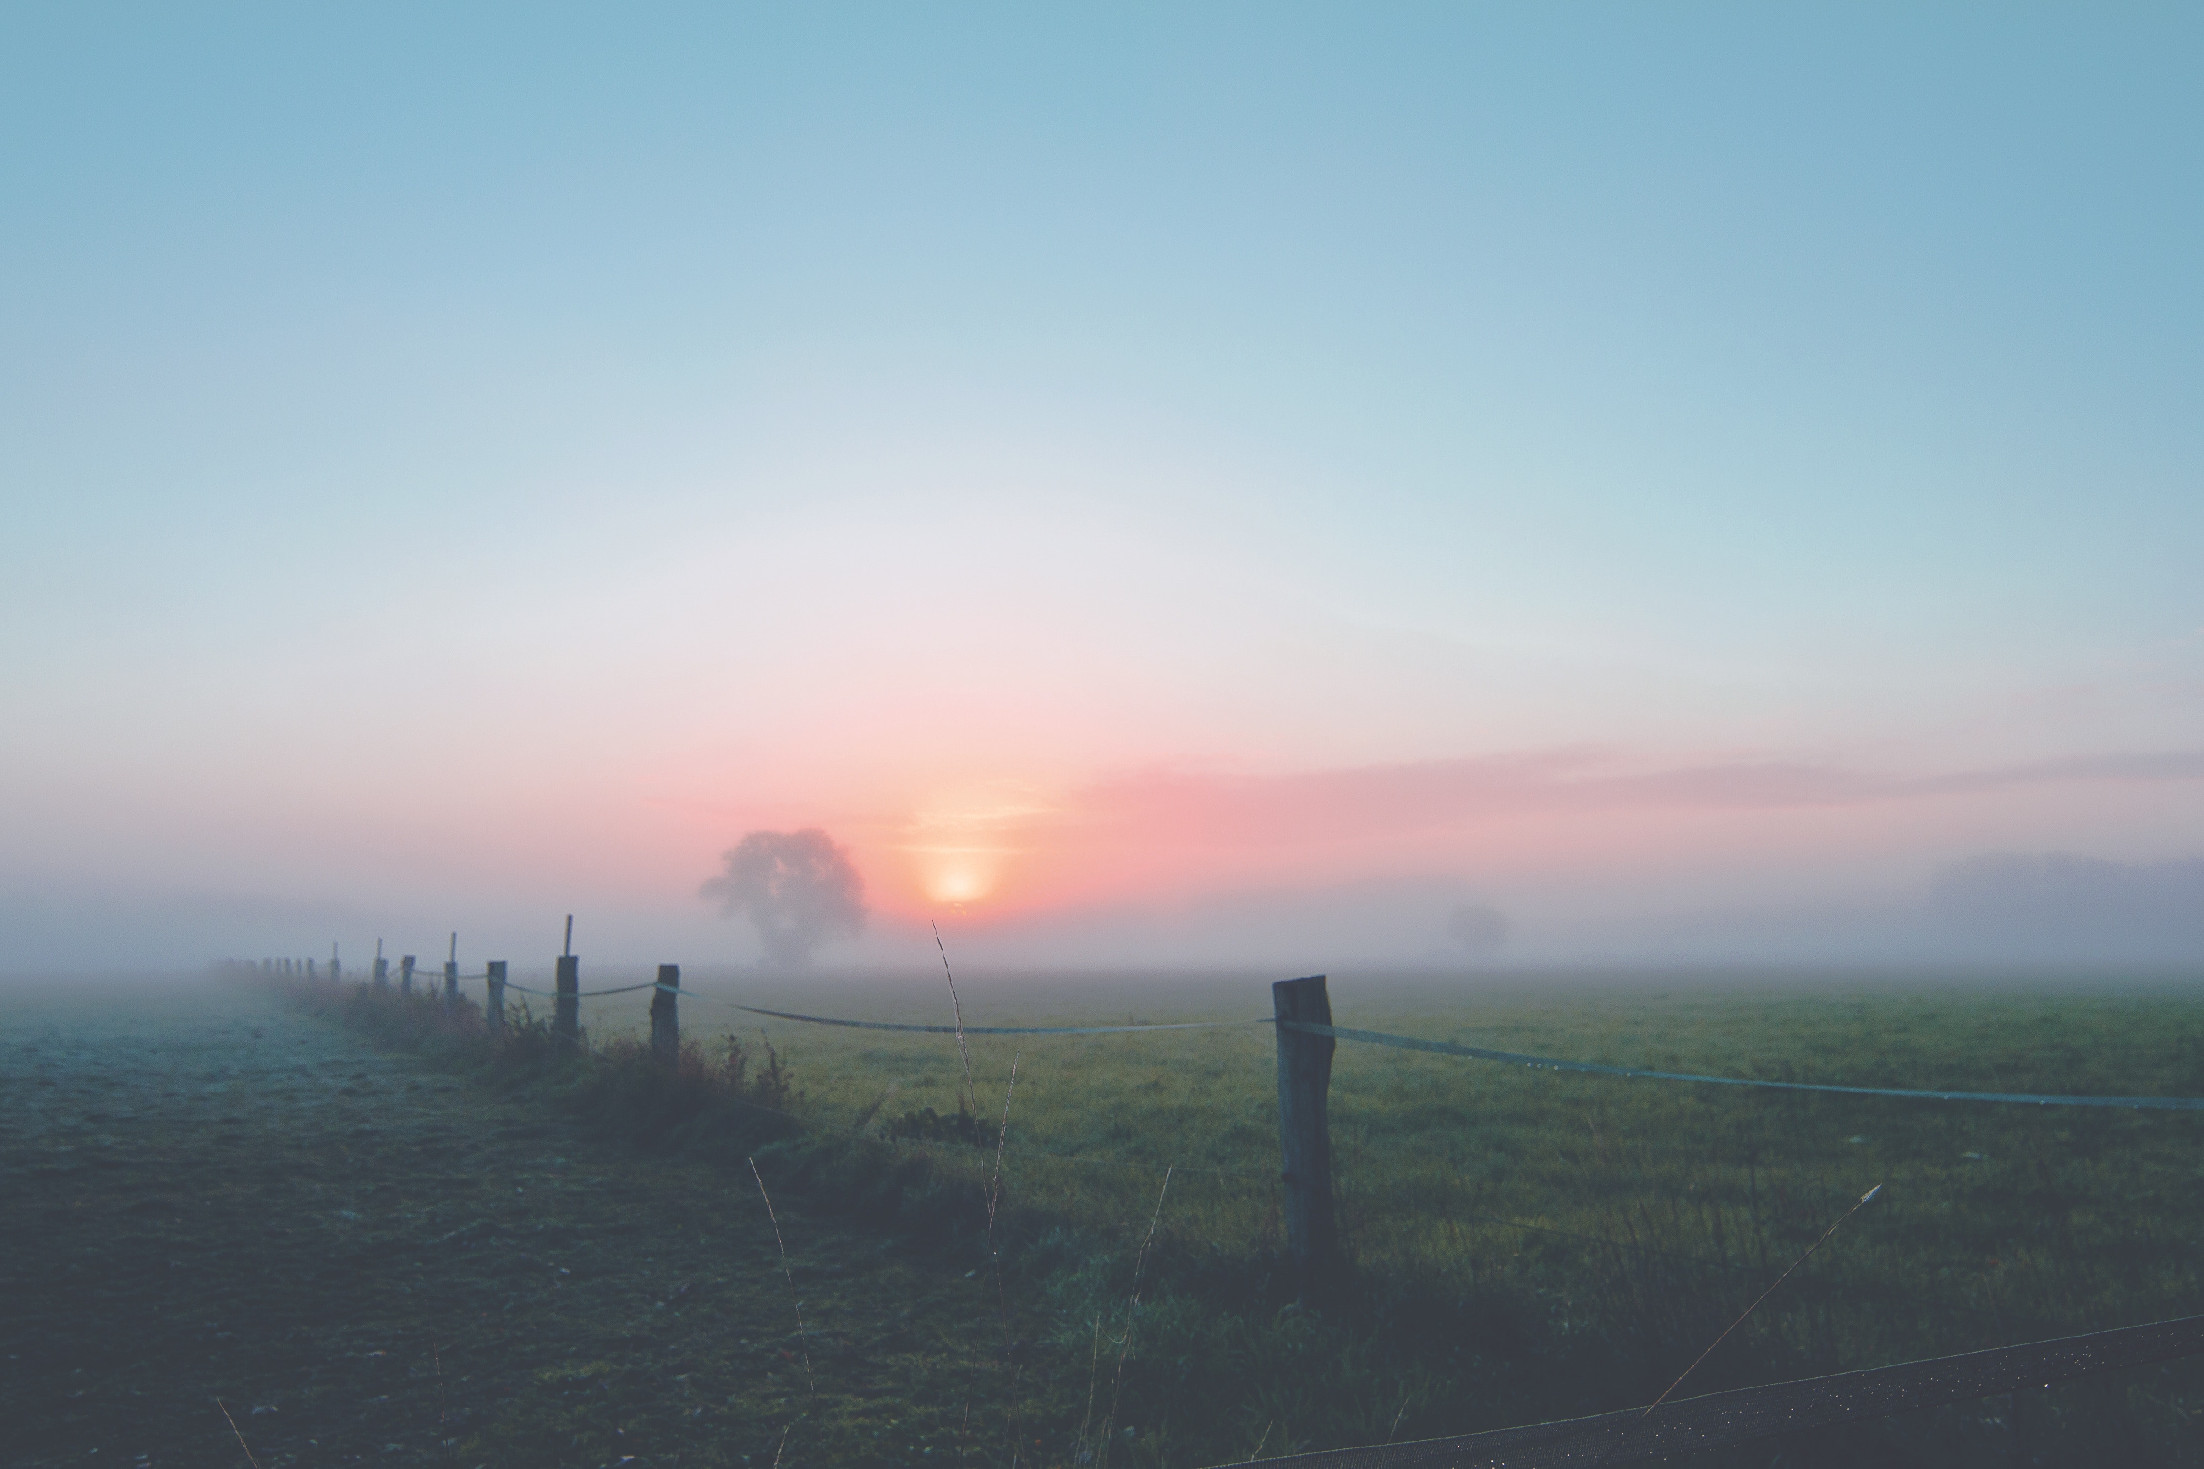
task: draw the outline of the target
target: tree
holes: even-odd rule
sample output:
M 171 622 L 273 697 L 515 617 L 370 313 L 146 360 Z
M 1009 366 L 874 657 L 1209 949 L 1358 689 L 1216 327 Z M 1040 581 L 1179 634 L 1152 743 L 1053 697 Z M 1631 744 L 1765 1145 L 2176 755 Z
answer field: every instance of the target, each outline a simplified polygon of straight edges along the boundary
M 745 915 L 753 922 L 767 957 L 778 965 L 806 966 L 817 946 L 834 938 L 854 937 L 864 930 L 863 880 L 845 851 L 821 829 L 809 828 L 793 832 L 753 831 L 724 854 L 725 871 L 702 884 L 699 896 L 720 902 L 725 917 Z
M 1495 908 L 1479 903 L 1465 903 L 1456 907 L 1446 921 L 1447 934 L 1470 955 L 1479 958 L 1488 957 L 1504 947 L 1509 935 L 1509 925 L 1504 915 Z

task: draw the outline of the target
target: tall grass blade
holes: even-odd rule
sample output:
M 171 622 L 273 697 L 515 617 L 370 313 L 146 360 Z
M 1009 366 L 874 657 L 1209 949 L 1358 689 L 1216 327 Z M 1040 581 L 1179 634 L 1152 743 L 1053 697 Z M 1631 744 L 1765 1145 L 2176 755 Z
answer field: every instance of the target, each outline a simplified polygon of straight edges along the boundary
M 793 1281 L 784 1242 L 770 1196 L 753 1156 L 747 1160 L 764 1200 L 775 1235 L 777 1247 L 790 1294 L 808 1386 L 816 1394 L 816 1383 L 808 1353 L 808 1341 L 801 1313 L 801 1300 Z

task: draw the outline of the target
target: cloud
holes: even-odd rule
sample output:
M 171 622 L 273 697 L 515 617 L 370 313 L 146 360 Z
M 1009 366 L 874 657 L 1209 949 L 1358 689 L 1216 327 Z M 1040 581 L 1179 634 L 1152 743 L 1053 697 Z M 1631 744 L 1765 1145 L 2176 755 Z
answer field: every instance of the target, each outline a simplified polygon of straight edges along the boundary
M 966 930 L 958 940 L 983 960 L 1046 963 L 1077 955 L 1078 962 L 1217 966 L 1280 965 L 1301 973 L 1371 959 L 1458 967 L 1466 952 L 1450 929 L 1450 921 L 1467 909 L 1498 918 L 1460 878 L 1426 875 L 1214 891 L 1187 895 L 1174 902 L 1140 900 L 1029 914 Z M 1477 932 L 1488 941 L 1492 932 L 1487 926 Z
M 2148 863 L 2125 863 L 2057 852 L 2036 854 L 1986 853 L 1944 869 L 1932 886 L 1927 907 L 1935 928 L 1947 942 L 1990 953 L 2061 958 L 2083 955 L 2103 958 L 2204 959 L 2204 857 Z
M 1746 759 L 1643 768 L 1602 752 L 1574 749 L 1264 775 L 1158 769 L 1124 775 L 1089 786 L 1055 819 L 1091 830 L 1156 827 L 1187 837 L 1248 843 L 1417 832 L 1522 816 L 1627 811 L 1766 811 L 1850 807 L 2085 782 L 2160 783 L 2204 780 L 2204 751 L 2096 755 L 1927 775 L 1892 775 L 1828 764 Z
M 1977 854 L 1946 865 L 1913 890 L 1855 902 L 1804 892 L 1795 901 L 1711 906 L 1622 915 L 1592 915 L 1583 924 L 1549 926 L 1525 936 L 1531 957 L 1622 963 L 1988 964 L 2021 969 L 2103 964 L 2194 965 L 2204 961 L 2204 857 L 2129 863 L 2058 852 Z

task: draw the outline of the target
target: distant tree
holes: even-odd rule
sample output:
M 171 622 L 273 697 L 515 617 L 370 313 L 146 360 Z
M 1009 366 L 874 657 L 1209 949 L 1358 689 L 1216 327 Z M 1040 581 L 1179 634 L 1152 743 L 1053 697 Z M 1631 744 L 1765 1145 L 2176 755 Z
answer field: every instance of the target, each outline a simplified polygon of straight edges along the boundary
M 1447 919 L 1446 928 L 1449 937 L 1472 956 L 1483 957 L 1496 952 L 1505 944 L 1509 934 L 1509 926 L 1505 917 L 1500 911 L 1487 905 L 1470 903 L 1457 906 Z
M 854 937 L 862 932 L 866 916 L 862 879 L 844 850 L 821 829 L 809 828 L 793 832 L 754 831 L 724 854 L 725 871 L 702 884 L 700 897 L 719 902 L 726 917 L 748 916 L 769 959 L 788 966 L 806 966 L 818 945 L 837 938 Z

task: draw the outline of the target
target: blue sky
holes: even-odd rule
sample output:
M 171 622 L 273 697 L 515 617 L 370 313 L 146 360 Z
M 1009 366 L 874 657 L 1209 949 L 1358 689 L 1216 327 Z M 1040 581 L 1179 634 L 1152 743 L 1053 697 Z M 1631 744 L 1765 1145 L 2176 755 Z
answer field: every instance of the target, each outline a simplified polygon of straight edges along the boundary
M 855 844 L 885 911 L 916 919 L 929 883 L 910 834 L 948 821 L 1029 856 L 1043 838 L 990 812 L 1072 811 L 1150 771 L 1256 778 L 1588 748 L 1632 770 L 1789 760 L 1919 780 L 1953 772 L 2204 747 L 2204 607 L 2199 607 L 2203 19 L 2184 9 L 1650 7 L 509 9 L 49 7 L 0 19 L 0 428 L 12 532 L 0 545 L 0 670 L 11 684 L 0 871 L 14 891 L 118 915 L 182 892 L 305 914 L 345 901 L 384 918 L 594 902 L 646 934 L 698 922 L 692 884 L 745 828 L 823 823 Z M 1676 829 L 1687 884 L 1627 840 L 1564 842 L 1468 827 L 1405 847 L 1346 837 L 1300 864 L 1208 856 L 1222 893 L 1458 881 L 1526 915 L 1525 933 L 1732 901 L 1884 902 L 1987 849 L 2164 863 L 2194 852 L 2195 778 L 1985 795 L 1840 837 L 1797 820 L 1721 837 Z M 1048 852 L 1000 876 L 1025 951 L 1047 957 L 1052 916 L 1154 911 L 1158 892 Z M 1377 916 L 1340 943 L 1414 950 Z M 390 855 L 431 840 L 441 855 L 398 873 Z

